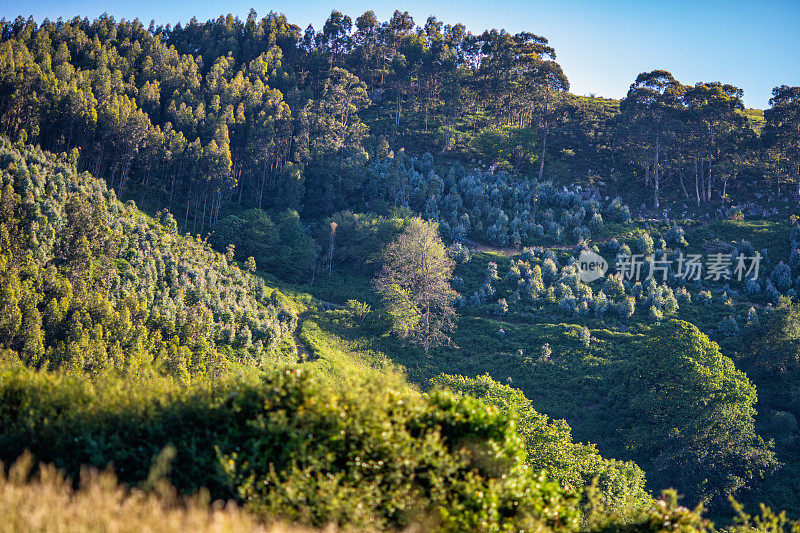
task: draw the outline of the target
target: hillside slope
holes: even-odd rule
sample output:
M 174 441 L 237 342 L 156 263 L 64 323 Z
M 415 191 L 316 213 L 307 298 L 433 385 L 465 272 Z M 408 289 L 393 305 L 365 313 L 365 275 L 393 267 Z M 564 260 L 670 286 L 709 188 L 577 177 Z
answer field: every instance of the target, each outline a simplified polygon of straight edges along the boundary
M 0 344 L 31 366 L 94 372 L 107 367 L 129 372 L 148 367 L 177 376 L 219 369 L 232 360 L 260 365 L 275 355 L 277 344 L 296 326 L 296 314 L 279 293 L 266 285 L 261 278 L 248 274 L 197 239 L 179 235 L 171 215 L 165 213 L 160 224 L 138 211 L 133 203 L 122 204 L 102 181 L 75 171 L 74 163 L 64 156 L 57 157 L 31 147 L 13 147 L 7 140 L 0 138 L 0 178 L 2 184 L 0 237 L 3 241 L 0 283 L 2 317 Z

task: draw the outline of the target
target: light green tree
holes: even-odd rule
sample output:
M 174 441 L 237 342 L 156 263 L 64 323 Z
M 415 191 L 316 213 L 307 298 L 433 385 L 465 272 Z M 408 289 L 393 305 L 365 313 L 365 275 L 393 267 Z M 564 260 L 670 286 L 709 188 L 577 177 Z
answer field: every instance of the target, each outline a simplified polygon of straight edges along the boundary
M 383 269 L 375 280 L 376 288 L 383 298 L 392 321 L 393 330 L 400 336 L 421 344 L 427 355 L 431 347 L 452 342 L 447 333 L 455 327 L 454 319 L 456 315 L 454 304 L 457 293 L 451 288 L 450 283 L 455 263 L 448 255 L 438 232 L 438 225 L 415 217 L 408 226 L 388 247 L 385 253 Z

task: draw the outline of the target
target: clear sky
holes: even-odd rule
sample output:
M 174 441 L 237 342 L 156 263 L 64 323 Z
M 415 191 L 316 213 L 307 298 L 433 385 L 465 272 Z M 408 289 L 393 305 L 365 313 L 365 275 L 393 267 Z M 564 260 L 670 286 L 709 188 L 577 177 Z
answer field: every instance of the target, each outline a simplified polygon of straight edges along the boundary
M 782 84 L 800 85 L 800 0 L 723 1 L 713 0 L 549 0 L 395 0 L 292 0 L 280 2 L 237 0 L 214 2 L 199 0 L 36 0 L 29 2 L 0 0 L 0 17 L 11 18 L 33 15 L 35 19 L 81 16 L 93 18 L 106 11 L 116 18 L 139 18 L 147 24 L 152 19 L 162 24 L 188 21 L 194 15 L 201 21 L 229 12 L 244 18 L 252 6 L 261 15 L 274 11 L 286 14 L 291 22 L 305 28 L 310 22 L 318 30 L 332 9 L 337 9 L 355 18 L 367 10 L 373 9 L 381 20 L 387 20 L 395 9 L 409 11 L 420 26 L 430 14 L 447 23 L 463 23 L 475 34 L 489 28 L 504 28 L 511 32 L 528 31 L 547 37 L 556 50 L 557 58 L 570 80 L 572 93 L 619 98 L 623 96 L 638 73 L 658 68 L 670 70 L 680 82 L 687 84 L 703 81 L 722 81 L 743 88 L 745 104 L 750 107 L 767 108 L 772 87 Z

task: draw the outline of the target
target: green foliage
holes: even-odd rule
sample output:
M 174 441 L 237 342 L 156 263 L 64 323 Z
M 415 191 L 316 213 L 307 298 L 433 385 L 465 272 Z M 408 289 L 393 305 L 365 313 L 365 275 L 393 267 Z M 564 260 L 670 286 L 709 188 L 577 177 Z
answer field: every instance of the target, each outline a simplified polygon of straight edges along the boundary
M 310 370 L 292 369 L 273 371 L 255 380 L 225 382 L 212 389 L 201 383 L 187 389 L 169 381 L 121 382 L 112 379 L 91 383 L 84 380 L 35 373 L 19 368 L 4 368 L 0 374 L 1 419 L 5 429 L 0 439 L 0 455 L 5 460 L 27 447 L 40 459 L 52 462 L 74 475 L 83 463 L 101 467 L 112 461 L 122 481 L 140 483 L 147 479 L 151 459 L 169 442 L 177 450 L 168 479 L 182 490 L 192 491 L 206 484 L 214 497 L 237 496 L 251 511 L 263 516 L 277 516 L 321 526 L 330 522 L 365 527 L 402 527 L 418 519 L 420 512 L 431 517 L 441 530 L 456 531 L 496 528 L 550 527 L 560 530 L 577 530 L 579 513 L 574 496 L 540 477 L 524 463 L 523 443 L 505 413 L 478 400 L 441 392 L 422 395 L 387 388 L 383 383 L 352 379 L 339 391 L 321 383 Z
M 522 168 L 530 167 L 536 159 L 538 151 L 536 132 L 531 128 L 513 128 L 509 127 L 499 128 L 490 127 L 479 132 L 471 142 L 476 156 L 482 161 L 493 164 L 504 170 L 516 171 Z
M 417 218 L 412 220 L 406 229 L 386 249 L 383 269 L 375 281 L 376 288 L 383 298 L 394 331 L 403 338 L 409 338 L 422 346 L 427 354 L 432 347 L 450 343 L 449 332 L 454 328 L 455 310 L 453 306 L 456 294 L 450 285 L 455 262 L 449 257 L 438 233 L 438 225 Z
M 226 217 L 215 224 L 208 240 L 219 250 L 224 250 L 228 245 L 233 245 L 237 255 L 242 258 L 252 257 L 261 268 L 284 280 L 298 283 L 306 281 L 310 276 L 319 252 L 319 247 L 303 226 L 296 211 L 288 210 L 277 215 L 276 222 L 264 211 L 252 208 L 239 214 Z
M 123 206 L 102 182 L 76 171 L 68 162 L 31 148 L 17 150 L 0 140 L 0 174 L 4 215 L 0 230 L 0 292 L 3 296 L 3 317 L 0 321 L 0 346 L 14 350 L 22 361 L 35 368 L 59 368 L 92 373 L 110 370 L 133 373 L 160 372 L 187 379 L 189 374 L 221 373 L 229 362 L 246 360 L 255 365 L 263 364 L 296 320 L 290 308 L 272 297 L 263 281 L 244 273 L 205 245 L 189 237 L 182 237 L 141 214 L 132 206 Z
M 460 376 L 442 374 L 431 380 L 434 385 L 482 399 L 486 404 L 496 407 L 514 419 L 517 430 L 525 441 L 526 462 L 534 471 L 545 470 L 549 476 L 563 486 L 581 493 L 594 483 L 594 504 L 601 504 L 606 512 L 613 512 L 622 520 L 629 519 L 652 501 L 644 487 L 644 473 L 634 463 L 603 459 L 594 446 L 573 443 L 570 428 L 564 420 L 550 421 L 546 416 L 536 412 L 521 391 L 496 382 L 486 375 L 471 379 Z
M 778 465 L 770 445 L 754 432 L 756 390 L 745 374 L 735 368 L 732 361 L 720 353 L 719 346 L 687 322 L 669 320 L 654 330 L 631 361 L 624 381 L 618 384 L 616 395 L 626 403 L 632 426 L 626 432 L 626 443 L 649 474 L 651 481 L 663 486 L 680 486 L 691 502 L 718 503 L 727 496 L 775 470 Z
M 366 303 L 351 299 L 346 302 L 345 308 L 361 323 L 363 322 L 365 318 L 369 315 L 372 310 L 370 306 Z

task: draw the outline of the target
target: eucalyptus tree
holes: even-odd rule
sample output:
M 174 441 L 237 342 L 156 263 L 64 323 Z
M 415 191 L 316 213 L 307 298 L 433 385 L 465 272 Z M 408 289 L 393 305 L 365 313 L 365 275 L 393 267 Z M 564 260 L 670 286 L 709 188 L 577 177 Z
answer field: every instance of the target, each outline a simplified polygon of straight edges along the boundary
M 620 104 L 620 108 L 624 126 L 627 130 L 628 136 L 632 136 L 645 147 L 652 157 L 654 200 L 654 208 L 658 209 L 660 204 L 659 198 L 661 185 L 660 162 L 661 144 L 666 132 L 674 128 L 675 115 L 680 103 L 682 87 L 669 72 L 661 69 L 639 74 Z M 649 161 L 643 164 L 646 170 L 645 185 L 649 180 Z
M 782 165 L 793 177 L 797 185 L 797 194 L 800 195 L 800 87 L 792 87 L 783 85 L 773 89 L 773 95 L 770 101 L 771 108 L 764 112 L 766 122 L 765 135 L 769 146 L 773 148 L 779 157 L 779 169 Z

